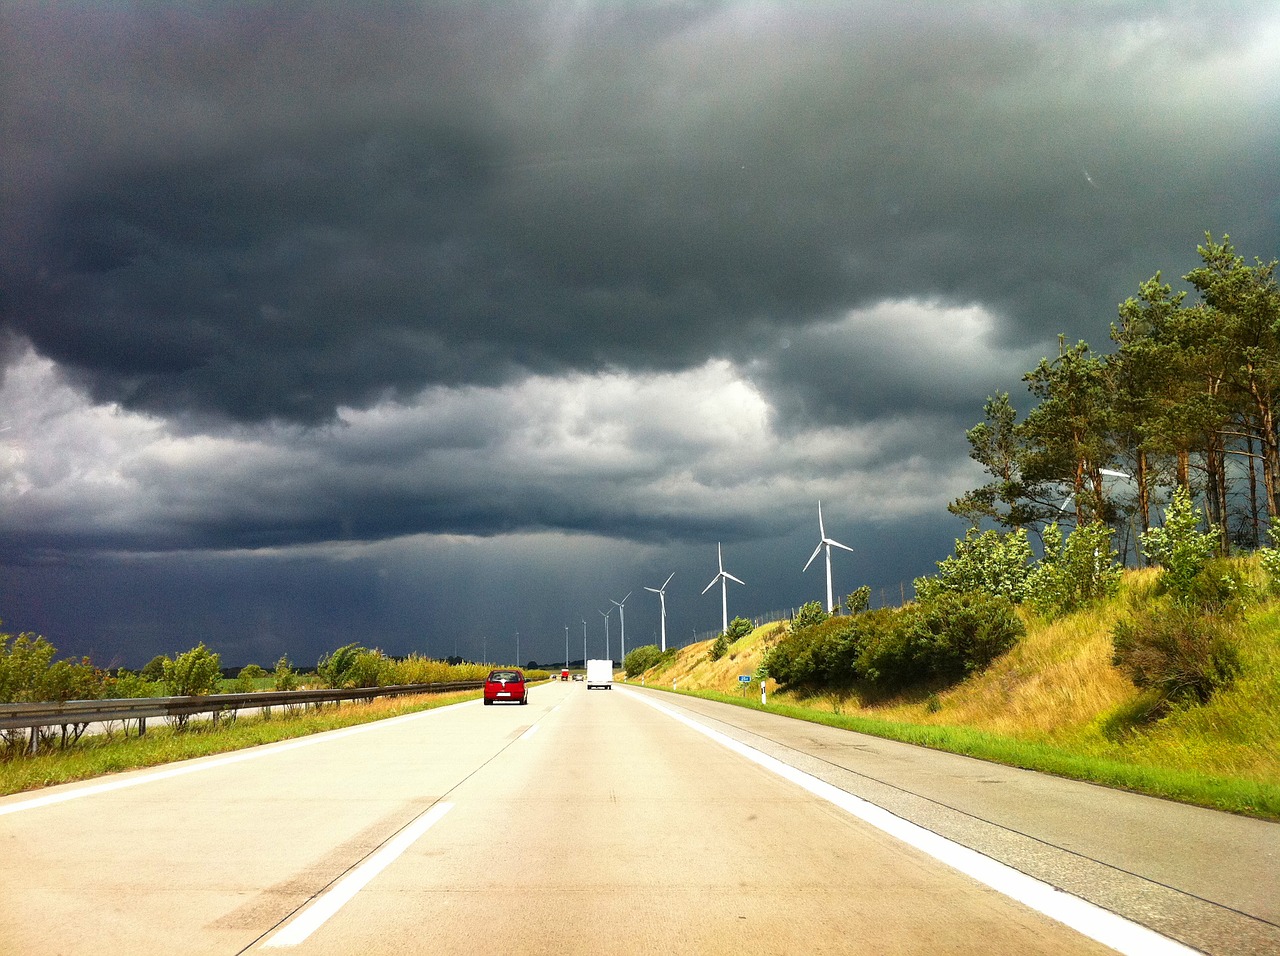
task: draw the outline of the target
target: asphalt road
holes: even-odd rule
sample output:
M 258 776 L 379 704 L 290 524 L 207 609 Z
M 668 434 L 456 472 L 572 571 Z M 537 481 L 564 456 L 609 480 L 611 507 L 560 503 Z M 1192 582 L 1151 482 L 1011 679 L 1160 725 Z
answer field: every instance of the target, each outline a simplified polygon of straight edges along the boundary
M 1208 952 L 1277 952 L 1275 872 L 1280 853 L 1280 827 L 1171 805 L 671 695 L 557 683 L 533 688 L 528 707 L 464 704 L 250 751 L 0 799 L 0 954 L 469 953 L 504 950 L 538 953 L 1019 953 L 1189 952 L 1165 937 L 1177 936 Z M 1226 867 L 1244 875 L 1231 880 L 1202 872 Z

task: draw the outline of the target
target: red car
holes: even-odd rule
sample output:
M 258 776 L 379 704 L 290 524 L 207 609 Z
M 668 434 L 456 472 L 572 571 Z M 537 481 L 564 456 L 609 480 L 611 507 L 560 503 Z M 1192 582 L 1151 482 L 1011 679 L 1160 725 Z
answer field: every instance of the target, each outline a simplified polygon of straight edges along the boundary
M 517 669 L 494 669 L 486 679 L 484 689 L 484 705 L 490 705 L 497 701 L 518 703 L 523 705 L 528 703 L 527 686 L 523 672 Z

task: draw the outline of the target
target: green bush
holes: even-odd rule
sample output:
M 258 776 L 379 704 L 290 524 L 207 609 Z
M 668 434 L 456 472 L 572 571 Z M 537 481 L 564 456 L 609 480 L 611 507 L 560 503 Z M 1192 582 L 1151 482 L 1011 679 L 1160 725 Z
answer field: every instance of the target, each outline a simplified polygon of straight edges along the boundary
M 1179 488 L 1174 492 L 1162 527 L 1152 529 L 1143 534 L 1141 540 L 1143 550 L 1149 559 L 1161 566 L 1160 586 L 1178 604 L 1194 603 L 1192 597 L 1193 583 L 1205 568 L 1216 551 L 1217 537 L 1212 531 L 1202 533 L 1199 529 L 1202 516 L 1200 510 L 1194 507 L 1189 494 L 1185 489 Z
M 628 678 L 634 677 L 657 665 L 662 658 L 662 653 L 657 645 L 646 645 L 634 649 L 626 654 L 623 660 L 624 670 Z
M 708 652 L 708 657 L 710 661 L 717 661 L 723 657 L 727 652 L 729 640 L 726 634 L 720 634 L 713 643 Z
M 387 685 L 390 674 L 395 664 L 387 658 L 381 650 L 360 648 L 349 668 L 345 671 L 343 686 L 354 687 L 374 687 Z
M 1091 603 L 1115 594 L 1119 587 L 1123 570 L 1116 562 L 1116 554 L 1111 545 L 1113 531 L 1101 522 L 1094 522 L 1077 528 L 1063 541 L 1061 530 L 1055 522 L 1048 525 L 1043 531 L 1044 555 L 1027 580 L 1026 601 L 1040 614 L 1051 619 L 1084 607 Z
M 165 659 L 163 678 L 170 696 L 201 696 L 215 693 L 222 679 L 220 655 L 211 651 L 202 643 L 172 660 Z
M 55 661 L 56 648 L 42 636 L 25 632 L 18 635 L 0 634 L 0 703 L 37 702 L 96 699 L 101 697 L 106 684 L 106 675 L 92 665 L 89 659 Z
M 368 649 L 354 643 L 349 643 L 338 648 L 329 654 L 321 657 L 317 665 L 317 674 L 326 686 L 333 688 L 353 687 L 351 672 L 359 655 Z
M 869 608 L 871 596 L 871 587 L 867 585 L 863 585 L 856 589 L 847 596 L 845 605 L 847 613 L 851 615 L 861 613 Z
M 1154 689 L 1166 701 L 1190 701 L 1204 703 L 1219 689 L 1226 686 L 1240 673 L 1241 665 L 1236 643 L 1232 638 L 1231 623 L 1219 617 L 1205 615 L 1183 605 L 1176 604 L 1164 613 L 1152 614 L 1120 622 L 1113 631 L 1114 662 L 1138 687 Z
M 942 593 L 960 594 L 978 592 L 1004 597 L 1013 604 L 1019 604 L 1025 599 L 1033 554 L 1024 529 L 1019 529 L 1003 534 L 993 530 L 983 532 L 971 527 L 964 538 L 955 540 L 955 554 L 937 563 L 937 576 L 917 578 L 914 583 L 917 598 L 925 602 Z
M 750 634 L 753 629 L 753 625 L 750 620 L 740 617 L 736 617 L 730 622 L 727 636 L 730 643 Z
M 859 674 L 870 681 L 891 686 L 901 686 L 931 678 L 961 679 L 969 674 L 986 668 L 996 657 L 1010 649 L 1025 633 L 1025 627 L 1008 598 L 982 593 L 952 594 L 943 592 L 928 600 L 906 606 L 885 626 L 864 633 L 856 666 Z
M 280 691 L 298 690 L 298 677 L 287 656 L 282 656 L 277 662 L 272 674 L 274 689 Z
M 794 626 L 765 654 L 764 665 L 779 684 L 819 686 L 848 684 L 855 676 L 855 664 L 863 631 L 872 625 L 874 618 L 871 614 L 857 617 L 828 617 L 821 622 L 798 628 Z
M 804 604 L 800 607 L 790 625 L 791 630 L 795 630 L 823 623 L 830 616 L 823 608 L 821 603 L 817 601 L 812 601 Z
M 157 683 L 145 680 L 140 674 L 136 674 L 124 669 L 120 669 L 114 678 L 109 680 L 104 690 L 104 696 L 115 699 L 127 699 L 144 698 L 162 695 L 162 689 Z
M 165 664 L 168 659 L 165 655 L 156 655 L 145 665 L 140 672 L 142 679 L 149 682 L 161 682 L 164 678 L 164 668 Z
M 259 683 L 262 679 L 268 676 L 267 672 L 259 665 L 252 663 L 241 668 L 234 683 L 235 690 L 239 693 L 251 693 L 258 689 Z

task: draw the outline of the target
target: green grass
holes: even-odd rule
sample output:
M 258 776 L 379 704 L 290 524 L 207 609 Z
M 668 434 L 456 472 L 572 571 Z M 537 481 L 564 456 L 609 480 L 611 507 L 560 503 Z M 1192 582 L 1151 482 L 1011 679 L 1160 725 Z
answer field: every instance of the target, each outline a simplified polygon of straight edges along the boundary
M 63 750 L 48 747 L 35 756 L 10 755 L 0 762 L 0 796 L 63 783 L 89 779 L 116 772 L 146 768 L 183 760 L 234 751 L 444 706 L 482 696 L 479 690 L 384 699 L 325 707 L 291 715 L 275 710 L 269 719 L 258 716 L 242 716 L 233 721 L 197 722 L 182 732 L 153 719 L 144 737 L 125 736 L 118 730 L 109 737 L 103 734 L 85 738 Z
M 1194 770 L 1146 764 L 993 734 L 970 727 L 900 723 L 851 714 L 838 714 L 791 704 L 761 705 L 758 697 L 748 698 L 716 691 L 679 689 L 673 693 L 730 704 L 1003 764 L 1235 813 L 1280 821 L 1280 784 L 1206 774 Z M 669 693 L 670 689 L 653 685 Z

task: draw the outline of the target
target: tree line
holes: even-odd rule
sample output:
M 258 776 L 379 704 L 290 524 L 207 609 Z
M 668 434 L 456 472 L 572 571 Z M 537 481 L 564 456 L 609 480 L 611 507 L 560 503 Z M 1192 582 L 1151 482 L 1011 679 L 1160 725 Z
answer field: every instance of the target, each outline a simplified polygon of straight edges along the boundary
M 1071 345 L 1060 335 L 1058 356 L 1044 359 L 1022 377 L 1037 403 L 1021 422 L 1007 391 L 987 398 L 982 422 L 967 432 L 972 458 L 982 465 L 991 479 L 952 502 L 948 509 L 977 527 L 986 520 L 1008 529 L 1037 528 L 1056 521 L 1072 522 L 1080 528 L 1098 520 L 1118 529 L 1126 547 L 1155 525 L 1176 488 L 1201 501 L 1221 553 L 1261 546 L 1280 505 L 1280 294 L 1275 275 L 1277 260 L 1246 262 L 1225 235 L 1219 242 L 1208 233 L 1197 250 L 1203 264 L 1182 277 L 1192 289 L 1176 292 L 1158 273 L 1139 285 L 1138 294 L 1121 303 L 1110 333 L 1115 351 L 1097 355 L 1084 340 Z

